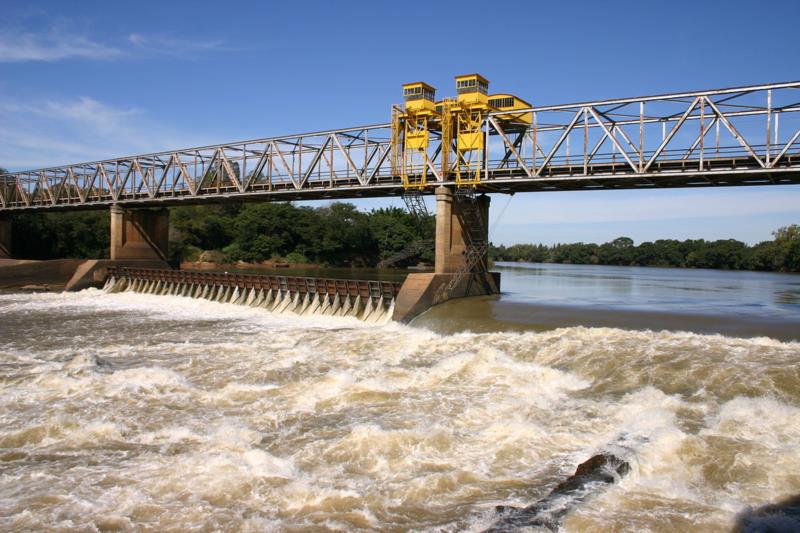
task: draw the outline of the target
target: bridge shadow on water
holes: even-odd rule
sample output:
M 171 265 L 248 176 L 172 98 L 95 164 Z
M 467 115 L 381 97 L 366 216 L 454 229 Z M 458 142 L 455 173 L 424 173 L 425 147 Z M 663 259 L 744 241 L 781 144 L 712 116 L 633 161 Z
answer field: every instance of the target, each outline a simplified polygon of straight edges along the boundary
M 800 531 L 800 493 L 776 503 L 763 505 L 759 507 L 746 509 L 737 515 L 733 533 L 794 533 Z

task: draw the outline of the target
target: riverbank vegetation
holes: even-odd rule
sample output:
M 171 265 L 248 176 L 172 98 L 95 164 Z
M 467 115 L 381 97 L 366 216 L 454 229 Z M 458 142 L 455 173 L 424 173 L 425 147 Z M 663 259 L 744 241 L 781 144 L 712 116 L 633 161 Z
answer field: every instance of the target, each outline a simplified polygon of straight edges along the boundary
M 773 239 L 752 246 L 734 239 L 708 241 L 701 239 L 678 240 L 664 239 L 635 245 L 631 238 L 621 237 L 603 244 L 583 243 L 546 245 L 536 244 L 521 244 L 492 247 L 490 256 L 497 261 L 616 265 L 625 266 L 644 266 L 777 271 L 800 272 L 800 226 L 792 225 L 773 231 Z
M 433 218 L 425 222 L 426 230 L 418 229 L 418 222 L 404 209 L 394 207 L 362 212 L 351 203 L 335 203 L 320 207 L 297 206 L 289 203 L 248 203 L 199 206 L 174 207 L 170 209 L 170 258 L 174 261 L 207 261 L 223 263 L 274 261 L 284 261 L 292 263 L 315 263 L 333 266 L 372 266 L 403 249 L 426 233 L 426 238 L 432 238 Z M 13 218 L 12 247 L 15 256 L 34 259 L 107 257 L 109 244 L 109 213 L 105 210 L 79 212 L 19 214 Z M 411 258 L 405 262 L 433 261 L 433 249 L 418 258 Z
M 268 260 L 285 260 L 291 263 L 316 263 L 334 266 L 371 266 L 399 251 L 421 237 L 414 218 L 404 208 L 381 208 L 366 212 L 360 211 L 351 203 L 336 203 L 316 208 L 283 203 L 251 203 L 240 205 L 182 207 L 171 210 L 171 224 L 173 231 L 171 238 L 171 253 L 177 258 L 187 261 L 203 259 L 205 251 L 216 250 L 215 256 L 227 262 L 258 262 Z M 423 258 L 432 261 L 433 250 Z
M 170 256 L 173 261 L 208 261 L 222 263 L 276 261 L 295 263 L 315 263 L 332 266 L 373 266 L 422 237 L 432 238 L 433 218 L 424 222 L 425 229 L 419 228 L 416 220 L 406 210 L 399 208 L 383 208 L 365 212 L 348 203 L 334 203 L 320 207 L 300 206 L 288 203 L 221 204 L 170 208 Z M 699 239 L 682 240 L 665 239 L 637 244 L 623 236 L 605 244 L 582 243 L 548 245 L 536 244 L 520 244 L 490 247 L 490 257 L 496 261 L 534 262 L 782 271 L 800 272 L 800 226 L 793 225 L 775 230 L 772 240 L 750 245 L 734 239 L 710 241 Z M 12 247 L 15 256 L 32 259 L 108 257 L 109 216 L 106 210 L 84 212 L 19 214 L 13 218 Z M 408 259 L 405 264 L 434 261 L 431 249 L 421 257 Z

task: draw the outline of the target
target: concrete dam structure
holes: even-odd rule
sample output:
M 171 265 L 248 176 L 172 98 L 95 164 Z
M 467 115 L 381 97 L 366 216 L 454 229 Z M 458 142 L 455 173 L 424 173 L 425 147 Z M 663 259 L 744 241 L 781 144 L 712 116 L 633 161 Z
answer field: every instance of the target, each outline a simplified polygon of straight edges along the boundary
M 367 322 L 384 323 L 392 319 L 400 284 L 393 282 L 331 279 L 244 274 L 108 267 L 108 278 L 102 290 L 111 293 L 130 291 L 146 294 L 180 296 L 260 308 L 279 314 L 340 316 L 356 318 Z

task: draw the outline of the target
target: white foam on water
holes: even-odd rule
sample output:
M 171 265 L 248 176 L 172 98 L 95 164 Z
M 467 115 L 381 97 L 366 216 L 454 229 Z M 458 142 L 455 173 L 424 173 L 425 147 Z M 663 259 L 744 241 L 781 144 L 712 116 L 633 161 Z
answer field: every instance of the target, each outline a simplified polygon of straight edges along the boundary
M 0 445 L 7 457 L 0 480 L 0 530 L 99 529 L 205 530 L 316 529 L 476 530 L 491 524 L 493 504 L 531 504 L 596 452 L 608 450 L 627 458 L 633 470 L 616 485 L 574 510 L 563 525 L 567 531 L 636 529 L 658 531 L 731 527 L 737 511 L 800 492 L 796 446 L 800 438 L 800 390 L 791 383 L 800 345 L 770 340 L 597 328 L 566 328 L 545 332 L 441 335 L 397 324 L 376 325 L 345 317 L 277 315 L 258 308 L 179 297 L 88 290 L 77 294 L 0 295 L 0 313 L 4 320 L 36 321 L 60 334 L 56 343 L 19 338 L 7 331 L 9 357 L 0 364 L 0 400 L 3 406 Z M 56 326 L 69 317 L 74 336 Z
M 31 294 L 32 298 L 21 300 L 12 305 L 0 307 L 0 314 L 11 312 L 45 310 L 57 305 L 65 309 L 72 308 L 114 312 L 139 312 L 146 315 L 148 320 L 177 320 L 190 321 L 202 319 L 209 320 L 247 320 L 253 325 L 275 327 L 298 327 L 298 315 L 270 313 L 262 309 L 228 303 L 213 302 L 203 299 L 194 299 L 190 297 L 144 294 L 133 292 L 107 293 L 99 289 L 90 288 L 76 293 L 43 293 Z M 310 315 L 302 318 L 302 325 L 319 328 L 362 327 L 377 327 L 351 317 L 334 317 Z

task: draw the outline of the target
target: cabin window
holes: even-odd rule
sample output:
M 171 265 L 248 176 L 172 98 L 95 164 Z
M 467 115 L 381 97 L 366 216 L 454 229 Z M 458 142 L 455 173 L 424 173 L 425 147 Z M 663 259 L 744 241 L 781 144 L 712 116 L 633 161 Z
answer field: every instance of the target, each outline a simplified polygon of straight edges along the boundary
M 423 90 L 422 87 L 416 86 L 418 87 L 409 87 L 404 89 L 404 96 L 406 101 L 409 101 L 421 99 Z
M 433 89 L 426 88 L 421 86 L 414 87 L 404 88 L 404 96 L 406 101 L 425 99 L 430 101 L 434 101 L 435 93 Z
M 513 107 L 514 103 L 514 97 L 503 97 L 501 98 L 497 98 L 489 100 L 489 105 L 493 107 L 500 108 L 506 108 Z
M 457 94 L 464 94 L 469 93 L 476 92 L 477 81 L 473 78 L 474 79 L 458 80 L 457 83 Z
M 457 93 L 462 94 L 475 92 L 479 92 L 483 94 L 488 94 L 488 83 L 480 81 L 476 78 L 470 78 L 472 79 L 458 80 L 457 83 Z

